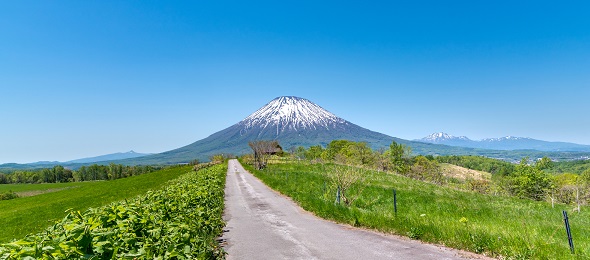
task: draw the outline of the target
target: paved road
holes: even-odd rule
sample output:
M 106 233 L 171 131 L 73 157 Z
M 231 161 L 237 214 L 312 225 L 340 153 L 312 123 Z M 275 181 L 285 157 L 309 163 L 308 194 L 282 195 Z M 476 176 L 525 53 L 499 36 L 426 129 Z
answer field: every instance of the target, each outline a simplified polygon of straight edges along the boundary
M 318 218 L 302 209 L 289 199 L 270 189 L 249 173 L 243 169 L 237 160 L 230 160 L 225 190 L 226 205 L 224 218 L 227 222 L 226 231 L 222 238 L 225 242 L 224 248 L 228 253 L 227 259 L 362 259 L 465 259 L 473 256 L 472 254 L 425 244 L 419 242 L 338 224 Z

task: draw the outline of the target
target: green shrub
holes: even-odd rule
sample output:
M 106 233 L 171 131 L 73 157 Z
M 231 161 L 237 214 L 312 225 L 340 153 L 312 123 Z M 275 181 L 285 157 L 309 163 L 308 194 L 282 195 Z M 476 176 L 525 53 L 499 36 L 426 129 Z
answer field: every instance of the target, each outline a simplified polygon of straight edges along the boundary
M 4 192 L 0 193 L 0 201 L 3 200 L 8 200 L 18 198 L 18 195 L 15 193 L 11 191 L 6 191 L 8 192 Z

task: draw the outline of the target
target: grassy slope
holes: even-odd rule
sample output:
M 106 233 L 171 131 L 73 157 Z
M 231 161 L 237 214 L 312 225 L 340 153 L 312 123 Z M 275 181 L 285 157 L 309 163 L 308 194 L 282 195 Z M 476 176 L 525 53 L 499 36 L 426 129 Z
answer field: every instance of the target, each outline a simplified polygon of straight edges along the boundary
M 64 211 L 70 208 L 82 211 L 90 207 L 102 206 L 111 202 L 128 198 L 144 193 L 148 190 L 158 188 L 168 180 L 176 178 L 190 170 L 190 166 L 185 167 L 177 167 L 142 175 L 110 181 L 106 181 L 75 183 L 77 187 L 30 197 L 19 198 L 11 200 L 0 201 L 0 235 L 0 242 L 6 242 L 12 239 L 22 237 L 30 233 L 39 232 L 65 216 Z M 43 187 L 58 188 L 51 185 L 40 185 Z M 35 185 L 22 185 L 29 189 Z M 21 187 L 13 189 L 17 191 Z
M 272 166 L 266 171 L 249 170 L 271 187 L 291 197 L 304 208 L 324 218 L 375 229 L 385 232 L 406 235 L 429 242 L 439 243 L 454 248 L 464 249 L 497 257 L 502 256 L 515 259 L 585 259 L 590 257 L 590 209 L 584 207 L 580 213 L 571 212 L 571 207 L 560 205 L 553 208 L 547 203 L 459 191 L 413 180 L 402 176 L 390 174 L 371 172 L 364 183 L 361 194 L 350 208 L 334 204 L 335 188 L 328 182 L 324 189 L 325 177 L 320 173 L 330 169 L 320 165 L 281 164 Z M 561 212 L 564 208 L 569 211 L 577 256 L 572 256 L 569 252 Z M 398 199 L 398 215 L 394 216 L 392 189 L 397 189 Z M 350 196 L 362 189 L 357 185 L 351 192 Z M 461 222 L 462 217 L 467 221 Z
M 440 169 L 445 176 L 455 178 L 461 180 L 466 180 L 470 179 L 477 180 L 489 180 L 492 178 L 492 174 L 486 172 L 474 170 L 463 167 L 445 163 L 440 163 Z

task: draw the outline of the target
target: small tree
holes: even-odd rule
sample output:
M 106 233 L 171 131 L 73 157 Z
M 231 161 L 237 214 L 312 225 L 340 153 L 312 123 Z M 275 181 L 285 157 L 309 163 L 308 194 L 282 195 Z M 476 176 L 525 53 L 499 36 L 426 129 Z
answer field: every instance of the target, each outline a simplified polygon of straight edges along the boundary
M 190 165 L 194 166 L 200 164 L 200 161 L 198 159 L 194 159 L 190 161 L 189 164 Z
M 357 197 L 350 197 L 348 192 L 352 185 L 362 180 L 365 176 L 363 170 L 355 167 L 334 165 L 331 170 L 327 171 L 328 176 L 340 191 L 340 197 L 344 204 L 348 206 L 352 204 Z
M 437 162 L 433 160 L 429 160 L 426 156 L 418 156 L 414 158 L 414 164 L 412 165 L 409 173 L 411 177 L 420 180 L 424 180 L 432 182 L 438 184 L 442 184 L 444 181 L 444 177 L 442 173 L 439 168 L 439 166 Z
M 575 174 L 569 173 L 564 173 L 554 177 L 553 180 L 554 186 L 551 192 L 552 204 L 555 200 L 558 202 L 568 204 L 574 203 L 576 200 L 577 183 L 578 183 L 579 176 Z
M 0 184 L 8 184 L 9 182 L 7 176 L 6 178 L 6 174 L 0 173 Z
M 553 185 L 552 180 L 549 175 L 536 167 L 528 164 L 528 157 L 521 160 L 520 164 L 516 167 L 514 172 L 506 178 L 504 185 L 505 189 L 511 194 L 523 198 L 529 198 L 535 200 L 543 200 L 548 192 L 552 189 Z
M 321 159 L 323 154 L 324 154 L 324 149 L 319 145 L 315 145 L 317 146 L 312 146 L 307 150 L 306 150 L 304 154 L 306 159 L 311 160 L 309 161 L 317 160 Z
M 540 159 L 536 162 L 535 167 L 540 170 L 543 170 L 552 168 L 554 165 L 553 161 L 549 158 L 545 156 L 546 157 L 544 157 Z
M 264 169 L 267 165 L 270 155 L 277 153 L 278 151 L 282 151 L 277 141 L 260 140 L 258 141 L 249 142 L 249 145 L 253 151 L 254 155 L 254 167 L 259 170 Z
M 210 161 L 214 163 L 222 163 L 225 159 L 224 155 L 222 154 L 217 154 L 210 156 Z
M 353 165 L 371 165 L 375 160 L 374 154 L 373 152 L 366 142 L 351 142 L 340 151 L 346 158 L 347 163 Z
M 409 156 L 411 152 L 410 148 L 402 144 L 398 144 L 398 143 L 392 140 L 389 151 L 390 159 L 394 170 L 401 174 L 405 174 L 409 171 L 410 167 Z
M 384 147 L 382 147 L 378 149 L 378 150 L 374 152 L 374 156 L 375 160 L 374 163 L 374 167 L 379 171 L 386 171 L 390 169 L 391 167 L 391 161 L 389 157 L 389 155 L 386 151 Z

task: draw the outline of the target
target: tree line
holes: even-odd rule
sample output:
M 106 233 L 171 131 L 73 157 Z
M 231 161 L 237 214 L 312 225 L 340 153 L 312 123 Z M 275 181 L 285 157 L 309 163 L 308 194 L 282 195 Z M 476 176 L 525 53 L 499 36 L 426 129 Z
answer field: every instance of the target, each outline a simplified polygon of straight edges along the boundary
M 159 169 L 162 167 L 150 166 L 126 166 L 124 165 L 112 163 L 108 165 L 101 165 L 95 164 L 88 166 L 83 166 L 76 170 L 72 170 L 59 165 L 57 165 L 52 168 L 46 168 L 34 171 L 17 171 L 7 174 L 0 174 L 0 184 L 5 184 L 28 183 L 32 184 L 37 183 L 52 183 L 73 182 L 103 180 L 112 180 L 148 173 Z

